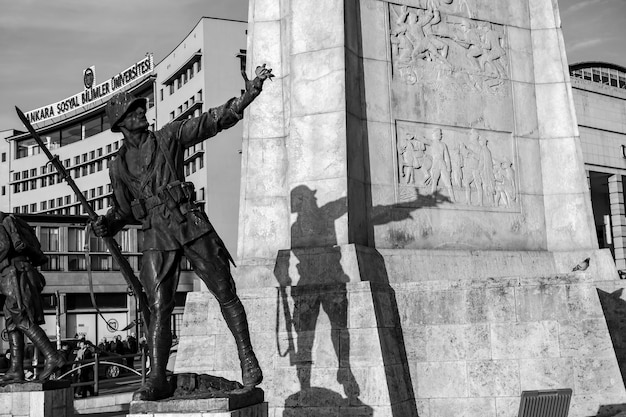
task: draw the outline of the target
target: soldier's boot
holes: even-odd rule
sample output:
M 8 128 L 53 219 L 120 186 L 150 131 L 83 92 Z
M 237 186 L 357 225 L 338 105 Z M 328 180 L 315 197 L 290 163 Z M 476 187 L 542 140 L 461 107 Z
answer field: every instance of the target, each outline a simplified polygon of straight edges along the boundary
M 10 366 L 7 372 L 0 379 L 7 382 L 14 381 L 24 381 L 25 378 L 23 366 L 24 354 L 24 336 L 19 330 L 16 330 L 8 332 L 8 336 L 10 348 L 11 360 Z
M 24 333 L 41 352 L 45 359 L 45 365 L 43 370 L 39 376 L 39 381 L 44 381 L 49 378 L 51 374 L 65 365 L 65 360 L 62 354 L 56 350 L 43 330 L 37 325 L 31 325 Z
M 251 345 L 247 319 L 245 311 L 240 299 L 236 296 L 233 300 L 221 304 L 222 313 L 227 325 L 234 337 L 237 347 L 242 373 L 242 382 L 245 387 L 253 387 L 259 385 L 263 379 L 263 374 Z
M 171 331 L 167 328 L 162 326 L 158 323 L 154 323 L 157 329 L 156 331 L 152 331 L 150 337 L 150 371 L 149 378 L 133 395 L 133 401 L 157 401 L 168 397 L 172 394 L 172 390 L 166 378 L 166 368 L 171 346 Z

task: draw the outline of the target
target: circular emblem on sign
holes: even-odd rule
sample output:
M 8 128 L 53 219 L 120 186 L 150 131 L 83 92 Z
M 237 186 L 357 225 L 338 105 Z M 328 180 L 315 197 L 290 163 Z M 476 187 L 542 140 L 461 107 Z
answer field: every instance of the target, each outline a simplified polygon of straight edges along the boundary
M 6 329 L 3 329 L 1 333 L 1 337 L 3 341 L 8 341 L 8 333 Z
M 92 69 L 91 68 L 87 68 L 84 72 L 84 85 L 87 90 L 93 86 L 94 78 L 94 73 Z
M 117 331 L 118 329 L 119 324 L 117 320 L 115 319 L 111 319 L 107 321 L 107 328 L 109 332 L 113 333 Z

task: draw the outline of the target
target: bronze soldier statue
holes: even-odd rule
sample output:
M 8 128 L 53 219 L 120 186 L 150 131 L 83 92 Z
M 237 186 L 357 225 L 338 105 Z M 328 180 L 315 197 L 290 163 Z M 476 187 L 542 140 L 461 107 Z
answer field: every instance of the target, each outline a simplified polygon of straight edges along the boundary
M 197 275 L 203 280 L 220 304 L 223 316 L 235 339 L 241 364 L 243 385 L 251 388 L 261 383 L 263 376 L 251 344 L 245 310 L 236 293 L 235 284 L 230 272 L 231 256 L 200 206 L 195 203 L 194 184 L 184 181 L 184 150 L 233 126 L 242 118 L 244 109 L 260 94 L 264 81 L 274 75 L 264 66 L 256 68 L 256 78 L 250 82 L 244 75 L 246 90 L 239 98 L 232 98 L 223 105 L 211 109 L 197 117 L 169 123 L 154 132 L 150 131 L 146 115 L 146 99 L 134 97 L 125 91 L 110 98 L 106 109 L 112 131 L 123 133 L 124 142 L 110 166 L 110 175 L 113 192 L 113 205 L 105 216 L 100 216 L 92 226 L 97 236 L 112 236 L 125 225 L 138 221 L 142 223 L 144 234 L 142 265 L 139 278 L 145 290 L 149 305 L 150 323 L 147 334 L 151 369 L 148 381 L 133 395 L 133 400 L 157 400 L 170 396 L 170 389 L 166 379 L 166 367 L 172 340 L 170 317 L 174 307 L 174 297 L 178 282 L 180 260 L 183 255 L 190 261 Z
M 3 309 L 10 348 L 10 368 L 0 379 L 5 382 L 17 382 L 25 380 L 23 365 L 24 357 L 24 335 L 26 335 L 43 354 L 45 358 L 45 366 L 38 378 L 42 381 L 46 380 L 53 372 L 62 367 L 65 363 L 64 357 L 55 348 L 39 325 L 44 323 L 43 304 L 41 293 L 45 285 L 45 279 L 35 267 L 45 262 L 46 258 L 40 250 L 40 246 L 34 233 L 28 224 L 13 216 L 0 212 L 0 291 L 3 304 Z

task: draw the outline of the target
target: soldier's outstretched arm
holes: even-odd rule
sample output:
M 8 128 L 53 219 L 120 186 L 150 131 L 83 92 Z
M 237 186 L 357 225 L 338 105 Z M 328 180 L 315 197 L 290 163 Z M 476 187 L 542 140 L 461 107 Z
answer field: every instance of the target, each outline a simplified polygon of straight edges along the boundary
M 252 81 L 248 80 L 247 76 L 243 73 L 246 89 L 240 97 L 230 99 L 224 105 L 210 109 L 198 117 L 189 119 L 178 124 L 173 123 L 172 128 L 177 130 L 177 139 L 186 147 L 192 146 L 208 138 L 214 136 L 222 130 L 230 128 L 243 118 L 244 109 L 261 93 L 264 82 L 274 76 L 271 69 L 264 65 L 256 68 L 255 72 L 256 76 Z

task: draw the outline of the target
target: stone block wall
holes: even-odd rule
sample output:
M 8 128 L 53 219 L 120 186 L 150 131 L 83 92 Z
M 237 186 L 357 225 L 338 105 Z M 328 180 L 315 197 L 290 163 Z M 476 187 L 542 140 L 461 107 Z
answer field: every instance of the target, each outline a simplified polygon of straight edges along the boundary
M 570 416 L 594 416 L 602 405 L 622 402 L 626 394 L 595 285 L 588 282 L 591 277 L 583 273 L 537 278 L 516 278 L 467 286 L 452 282 L 444 286 L 439 282 L 402 284 L 395 286 L 415 395 L 421 417 L 476 416 L 517 417 L 521 391 L 569 388 L 573 389 Z
M 263 385 L 271 416 L 329 415 L 449 417 L 517 417 L 521 391 L 572 388 L 571 417 L 595 416 L 602 407 L 626 402 L 626 392 L 617 359 L 624 361 L 624 342 L 616 360 L 614 345 L 625 322 L 626 302 L 621 300 L 617 273 L 609 267 L 610 255 L 606 250 L 590 253 L 592 266 L 585 272 L 568 272 L 585 253 L 518 253 L 478 252 L 471 254 L 448 252 L 449 266 L 438 271 L 416 267 L 433 257 L 427 250 L 421 255 L 408 250 L 402 263 L 394 252 L 383 254 L 388 276 L 377 262 L 364 263 L 363 276 L 379 275 L 379 282 L 353 282 L 240 289 L 240 295 L 248 313 L 253 343 L 265 375 Z M 218 305 L 209 293 L 189 293 L 181 335 L 176 372 L 205 372 L 235 380 L 241 379 L 234 341 L 221 318 Z M 611 296 L 610 315 L 602 291 Z M 328 251 L 316 251 L 317 256 L 327 260 Z M 343 256 L 355 250 L 342 249 Z M 413 265 L 416 270 L 396 265 Z
M 64 389 L 8 392 L 0 392 L 0 417 L 62 417 L 74 415 L 73 398 L 73 388 L 62 388 Z

